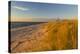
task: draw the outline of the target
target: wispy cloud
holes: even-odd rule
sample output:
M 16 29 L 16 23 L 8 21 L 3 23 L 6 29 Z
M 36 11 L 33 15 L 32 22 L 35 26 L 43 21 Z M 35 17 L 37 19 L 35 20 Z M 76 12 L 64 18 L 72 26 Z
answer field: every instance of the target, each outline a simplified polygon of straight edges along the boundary
M 12 8 L 14 8 L 24 11 L 29 10 L 29 8 L 26 8 L 18 6 L 12 6 Z

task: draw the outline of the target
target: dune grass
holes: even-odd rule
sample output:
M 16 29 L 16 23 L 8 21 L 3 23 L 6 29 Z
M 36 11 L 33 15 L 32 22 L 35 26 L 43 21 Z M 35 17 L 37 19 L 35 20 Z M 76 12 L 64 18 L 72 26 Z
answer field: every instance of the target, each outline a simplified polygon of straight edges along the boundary
M 24 52 L 39 51 L 47 51 L 60 50 L 75 49 L 79 48 L 78 47 L 78 20 L 63 20 L 59 21 L 51 22 L 40 24 L 37 28 L 39 29 L 35 30 L 35 32 L 30 33 L 32 34 L 27 35 L 27 32 L 24 36 L 20 37 L 14 39 L 17 40 L 15 42 L 11 44 L 11 48 L 11 52 Z M 14 46 L 15 43 L 19 45 L 17 46 L 16 44 L 16 47 Z M 13 48 L 12 49 L 13 46 L 15 47 Z M 32 31 L 35 29 L 31 30 Z M 22 34 L 24 33 L 19 33 Z M 26 28 L 25 30 L 27 30 Z M 25 41 L 22 41 L 23 40 Z M 20 42 L 21 41 L 23 42 Z M 22 44 L 19 44 L 20 43 Z

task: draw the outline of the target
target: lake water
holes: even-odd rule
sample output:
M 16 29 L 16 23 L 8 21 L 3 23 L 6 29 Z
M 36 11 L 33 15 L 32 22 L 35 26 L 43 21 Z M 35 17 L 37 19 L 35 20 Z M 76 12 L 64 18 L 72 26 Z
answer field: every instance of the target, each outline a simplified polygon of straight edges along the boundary
M 13 28 L 15 28 L 27 26 L 34 25 L 42 23 L 45 23 L 43 22 L 8 22 L 10 23 L 10 27 Z

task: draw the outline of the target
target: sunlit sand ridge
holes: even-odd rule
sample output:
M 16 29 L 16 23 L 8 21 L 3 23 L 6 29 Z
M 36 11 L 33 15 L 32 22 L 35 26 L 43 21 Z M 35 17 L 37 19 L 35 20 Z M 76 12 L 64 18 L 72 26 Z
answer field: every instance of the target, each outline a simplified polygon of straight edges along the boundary
M 77 49 L 78 46 L 76 45 L 78 45 L 77 40 L 78 33 L 77 35 L 78 31 L 78 21 L 76 20 L 55 20 L 57 21 L 53 21 L 40 24 L 28 26 L 20 28 L 12 29 L 11 32 L 11 38 L 12 36 L 11 41 L 11 52 L 24 52 L 39 51 L 47 51 L 60 50 L 73 49 Z

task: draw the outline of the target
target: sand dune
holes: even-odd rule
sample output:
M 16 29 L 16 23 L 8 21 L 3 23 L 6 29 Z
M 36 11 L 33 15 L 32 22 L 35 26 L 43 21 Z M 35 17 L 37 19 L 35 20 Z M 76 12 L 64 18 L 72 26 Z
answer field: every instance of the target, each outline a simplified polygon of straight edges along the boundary
M 28 26 L 19 28 L 11 29 L 11 52 L 24 52 L 39 51 L 45 51 L 58 50 L 62 50 L 66 49 L 64 50 L 69 49 L 77 49 L 78 45 L 77 47 L 78 43 L 77 45 L 77 37 L 78 25 L 77 20 L 63 20 L 61 21 L 54 21 L 56 22 L 53 21 L 40 24 Z

